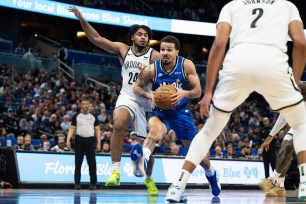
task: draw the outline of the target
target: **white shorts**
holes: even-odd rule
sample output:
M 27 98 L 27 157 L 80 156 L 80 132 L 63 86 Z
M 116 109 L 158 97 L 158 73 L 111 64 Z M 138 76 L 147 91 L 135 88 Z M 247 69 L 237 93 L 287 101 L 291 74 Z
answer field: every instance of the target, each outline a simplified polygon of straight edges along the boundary
M 130 113 L 131 117 L 133 121 L 134 126 L 138 136 L 141 137 L 146 137 L 147 135 L 147 126 L 146 113 L 143 107 L 139 106 L 138 103 L 125 96 L 121 94 L 120 94 L 116 102 L 116 104 L 115 109 L 120 108 L 126 108 Z
M 219 81 L 212 100 L 215 107 L 220 110 L 226 112 L 231 112 L 248 98 L 251 93 L 255 91 L 263 96 L 270 105 L 272 110 L 276 111 L 299 103 L 304 100 L 298 89 L 293 77 L 292 70 L 287 63 L 288 57 L 277 48 L 270 46 L 251 44 L 240 44 L 228 52 L 223 63 L 223 68 L 219 73 Z

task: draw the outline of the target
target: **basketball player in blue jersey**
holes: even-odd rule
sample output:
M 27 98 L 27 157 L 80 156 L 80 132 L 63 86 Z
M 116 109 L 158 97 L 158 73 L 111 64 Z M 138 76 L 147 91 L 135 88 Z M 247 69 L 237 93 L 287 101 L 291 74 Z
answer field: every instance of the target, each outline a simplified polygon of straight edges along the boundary
M 140 71 L 139 66 L 142 65 L 147 66 L 151 63 L 160 58 L 160 53 L 147 46 L 152 38 L 152 32 L 149 27 L 142 25 L 132 25 L 128 34 L 129 45 L 119 42 L 113 42 L 99 35 L 99 33 L 84 19 L 79 10 L 75 7 L 70 7 L 69 11 L 74 13 L 79 20 L 84 31 L 91 42 L 104 50 L 117 55 L 122 65 L 122 70 L 121 74 L 123 79 L 122 84 L 122 88 L 118 97 L 113 115 L 114 120 L 113 133 L 110 145 L 112 161 L 112 169 L 110 177 L 105 183 L 106 186 L 120 186 L 120 164 L 123 147 L 123 140 L 124 132 L 130 123 L 134 122 L 135 130 L 137 132 L 138 136 L 144 139 L 147 134 L 147 130 L 146 111 L 151 111 L 151 102 L 134 94 L 133 87 Z M 148 187 L 149 194 L 156 195 L 158 191 L 151 176 L 151 168 L 148 168 L 147 174 L 148 178 L 145 183 Z
M 205 92 L 204 96 L 200 103 L 200 116 L 208 118 L 203 127 L 192 141 L 181 171 L 176 180 L 168 189 L 167 200 L 171 202 L 178 202 L 185 200 L 184 189 L 191 174 L 209 150 L 213 142 L 218 136 L 228 121 L 232 113 L 251 93 L 255 91 L 264 97 L 274 111 L 279 111 L 294 132 L 293 142 L 299 165 L 300 175 L 299 200 L 306 201 L 306 129 L 306 114 L 302 96 L 298 86 L 305 64 L 306 51 L 305 40 L 301 18 L 295 5 L 288 1 L 282 0 L 264 0 L 258 1 L 236 0 L 228 2 L 222 9 L 216 26 L 217 32 L 210 53 L 207 64 Z M 292 68 L 288 65 L 287 44 L 289 34 L 293 42 L 292 61 Z M 213 88 L 219 72 L 219 78 L 217 86 L 213 94 Z M 230 38 L 229 50 L 225 51 Z
M 180 43 L 176 37 L 172 36 L 166 36 L 161 40 L 160 51 L 162 58 L 144 69 L 139 76 L 134 86 L 135 93 L 149 100 L 153 100 L 153 94 L 144 89 L 149 83 L 153 83 L 153 91 L 164 85 L 172 85 L 177 89 L 177 93 L 172 95 L 172 102 L 175 106 L 170 110 L 162 110 L 157 107 L 155 107 L 148 122 L 149 131 L 148 135 L 143 144 L 143 147 L 139 144 L 134 145 L 131 151 L 131 156 L 134 166 L 134 174 L 139 177 L 144 176 L 146 171 L 146 167 L 151 155 L 154 150 L 155 145 L 168 131 L 173 130 L 176 134 L 178 139 L 180 139 L 187 147 L 197 133 L 197 129 L 194 123 L 193 117 L 188 107 L 189 100 L 200 97 L 201 91 L 200 81 L 196 71 L 195 66 L 192 61 L 179 56 Z M 211 187 L 213 195 L 218 196 L 220 193 L 221 188 L 217 178 L 216 173 L 208 158 L 203 156 L 201 165 L 205 170 L 206 175 Z

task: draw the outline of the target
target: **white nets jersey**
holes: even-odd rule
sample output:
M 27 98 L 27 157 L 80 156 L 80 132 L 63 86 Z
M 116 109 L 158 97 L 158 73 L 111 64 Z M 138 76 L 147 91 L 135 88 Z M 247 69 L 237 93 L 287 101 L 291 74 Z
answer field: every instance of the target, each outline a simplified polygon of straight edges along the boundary
M 284 52 L 288 51 L 286 45 L 288 38 L 288 24 L 292 21 L 296 20 L 301 21 L 299 13 L 295 5 L 288 1 L 284 0 L 234 0 L 225 5 L 222 10 L 219 17 L 218 23 L 223 22 L 228 22 L 232 27 L 230 39 L 230 49 L 241 43 L 254 43 L 274 46 L 280 49 Z
M 120 94 L 134 101 L 138 101 L 139 105 L 145 106 L 146 104 L 150 104 L 149 101 L 141 97 L 136 95 L 133 90 L 133 86 L 137 78 L 140 71 L 139 67 L 141 64 L 145 66 L 149 66 L 151 62 L 151 57 L 153 50 L 152 48 L 149 48 L 147 52 L 145 54 L 137 56 L 132 52 L 132 47 L 130 47 L 124 59 L 124 63 L 123 64 L 121 73 L 123 80 L 122 84 L 122 88 L 120 92 Z

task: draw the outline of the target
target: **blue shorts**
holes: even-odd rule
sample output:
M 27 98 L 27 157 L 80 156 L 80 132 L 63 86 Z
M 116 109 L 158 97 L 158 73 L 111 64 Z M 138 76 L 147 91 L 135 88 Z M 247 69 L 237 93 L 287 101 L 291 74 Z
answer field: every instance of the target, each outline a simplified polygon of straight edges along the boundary
M 177 139 L 182 140 L 187 140 L 191 141 L 197 133 L 198 132 L 196 127 L 194 123 L 193 116 L 189 109 L 186 107 L 185 109 L 179 110 L 171 110 L 167 111 L 158 109 L 156 109 L 152 112 L 151 116 L 156 116 L 166 125 L 167 129 L 167 131 L 173 130 L 176 134 L 177 135 Z

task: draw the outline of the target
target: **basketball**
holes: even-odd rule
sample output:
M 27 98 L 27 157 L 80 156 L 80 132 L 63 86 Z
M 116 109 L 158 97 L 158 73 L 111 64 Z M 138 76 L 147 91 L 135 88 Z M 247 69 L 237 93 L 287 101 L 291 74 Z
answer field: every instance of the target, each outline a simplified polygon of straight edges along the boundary
M 166 110 L 168 110 L 172 108 L 173 106 L 171 103 L 171 95 L 175 94 L 177 92 L 176 88 L 170 85 L 163 85 L 165 86 L 161 86 L 153 93 L 154 101 L 155 105 L 161 109 Z

